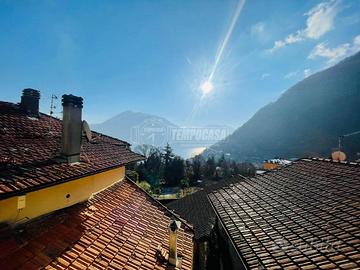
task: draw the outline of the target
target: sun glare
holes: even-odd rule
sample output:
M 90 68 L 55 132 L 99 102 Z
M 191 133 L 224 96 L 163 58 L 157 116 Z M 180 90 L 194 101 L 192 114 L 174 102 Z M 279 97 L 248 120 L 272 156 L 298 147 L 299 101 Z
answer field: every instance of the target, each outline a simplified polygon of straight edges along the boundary
M 212 92 L 214 88 L 214 86 L 210 81 L 206 81 L 202 83 L 200 87 L 201 92 L 202 90 L 203 95 L 206 95 Z

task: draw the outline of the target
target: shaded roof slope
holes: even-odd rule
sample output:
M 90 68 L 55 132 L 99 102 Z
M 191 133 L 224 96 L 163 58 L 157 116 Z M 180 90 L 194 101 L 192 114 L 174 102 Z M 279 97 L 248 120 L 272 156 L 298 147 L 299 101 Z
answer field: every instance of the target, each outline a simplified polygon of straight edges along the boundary
M 209 194 L 209 198 L 233 243 L 248 268 L 252 269 L 257 268 L 266 269 L 351 269 L 360 268 L 360 165 L 356 163 L 338 163 L 330 161 L 310 159 L 304 159 L 295 162 L 291 165 L 269 173 L 226 186 Z
M 0 269 L 4 270 L 11 269 L 36 269 L 44 267 L 46 269 L 134 269 L 167 269 L 167 264 L 157 260 L 156 253 L 158 245 L 167 250 L 169 238 L 168 225 L 171 219 L 177 219 L 172 213 L 129 180 L 126 179 L 97 194 L 90 200 L 82 204 L 78 204 L 65 209 L 59 210 L 47 216 L 13 229 L 0 228 Z M 188 224 L 181 220 L 182 224 L 179 231 L 178 250 L 183 257 L 181 270 L 191 269 L 193 257 L 193 231 Z
M 194 228 L 195 236 L 195 240 L 202 240 L 208 238 L 215 224 L 216 216 L 214 211 L 207 197 L 207 194 L 212 191 L 229 184 L 240 181 L 244 178 L 240 177 L 233 177 L 228 180 L 217 183 L 209 186 L 185 197 L 171 202 L 166 205 L 169 208 L 173 210 L 178 213 L 192 224 Z
M 8 197 L 18 192 L 26 192 L 38 188 L 81 177 L 116 167 L 122 166 L 130 162 L 142 160 L 143 156 L 133 153 L 129 148 L 129 144 L 123 141 L 103 135 L 99 133 L 93 133 L 93 140 L 89 142 L 83 138 L 81 153 L 81 162 L 75 164 L 59 163 L 55 159 L 59 154 L 61 147 L 61 143 L 62 121 L 44 114 L 40 114 L 40 118 L 30 118 L 20 111 L 18 105 L 0 101 L 0 198 Z
M 208 237 L 215 223 L 216 216 L 208 200 L 206 191 L 200 190 L 196 192 L 181 199 L 168 203 L 167 207 L 174 210 L 187 220 L 192 223 L 194 227 L 195 235 L 195 239 L 200 240 L 200 239 Z

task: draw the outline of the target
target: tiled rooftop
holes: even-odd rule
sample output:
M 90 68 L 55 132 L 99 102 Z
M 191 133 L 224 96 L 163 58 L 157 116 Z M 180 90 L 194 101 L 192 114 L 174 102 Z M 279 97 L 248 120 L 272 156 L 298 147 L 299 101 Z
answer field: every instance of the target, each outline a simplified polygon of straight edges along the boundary
M 209 198 L 236 248 L 248 268 L 253 269 L 360 269 L 360 165 L 353 163 L 339 163 L 327 160 L 303 159 L 283 168 L 249 179 L 245 178 L 240 182 L 226 186 L 209 194 Z
M 200 240 L 204 238 L 210 237 L 210 233 L 215 223 L 215 214 L 211 207 L 207 197 L 207 193 L 203 190 L 201 190 L 178 200 L 176 200 L 167 204 L 167 208 L 174 210 L 187 220 L 193 224 L 195 233 L 195 239 Z
M 47 269 L 157 269 L 168 269 L 166 264 L 157 259 L 156 252 L 159 244 L 167 251 L 169 238 L 168 226 L 171 219 L 176 218 L 169 210 L 153 199 L 128 179 L 126 179 L 97 194 L 90 200 L 85 203 L 76 205 L 54 212 L 47 216 L 13 229 L 5 228 L 0 229 L 0 269 L 4 270 L 11 269 L 38 269 L 43 267 Z M 183 256 L 181 269 L 191 269 L 193 256 L 193 232 L 191 227 L 182 220 L 182 225 L 179 231 L 178 246 L 179 254 Z
M 240 181 L 242 178 L 237 177 L 233 177 L 228 180 L 217 183 L 209 186 L 185 197 L 174 201 L 167 204 L 166 206 L 182 216 L 193 225 L 195 234 L 195 239 L 200 241 L 209 239 L 212 230 L 215 224 L 216 216 L 212 207 L 207 197 L 207 194 L 212 191 L 229 184 Z
M 90 143 L 84 138 L 82 142 L 81 157 L 81 162 L 76 164 L 57 163 L 55 159 L 59 154 L 61 141 L 61 132 L 62 128 L 61 120 L 51 117 L 45 114 L 40 114 L 40 118 L 31 118 L 20 112 L 18 105 L 0 101 L 0 199 L 10 196 L 17 192 L 25 192 L 52 184 L 77 178 L 124 165 L 131 162 L 142 160 L 143 157 L 132 152 L 129 148 L 129 144 L 123 141 L 93 132 L 93 139 Z

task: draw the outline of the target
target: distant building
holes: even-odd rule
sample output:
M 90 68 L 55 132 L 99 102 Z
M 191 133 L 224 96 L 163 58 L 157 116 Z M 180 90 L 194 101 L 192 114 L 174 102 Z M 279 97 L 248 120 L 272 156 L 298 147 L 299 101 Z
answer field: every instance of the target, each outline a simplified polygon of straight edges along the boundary
M 171 212 L 151 197 L 125 176 L 125 166 L 130 163 L 140 161 L 143 157 L 131 151 L 128 143 L 105 135 L 88 130 L 81 117 L 83 103 L 82 98 L 70 95 L 63 95 L 63 121 L 39 112 L 39 91 L 32 89 L 25 89 L 19 105 L 0 101 L 0 269 L 141 269 L 167 269 L 175 265 L 181 269 L 192 269 L 193 253 L 193 228 L 188 222 Z
M 275 158 L 273 159 L 265 160 L 263 163 L 263 169 L 266 170 L 270 170 L 277 169 L 283 166 L 285 166 L 291 164 L 291 161 L 279 158 Z
M 266 170 L 262 170 L 258 169 L 257 171 L 256 169 L 256 173 L 255 171 L 256 175 L 260 175 L 266 173 L 267 171 Z

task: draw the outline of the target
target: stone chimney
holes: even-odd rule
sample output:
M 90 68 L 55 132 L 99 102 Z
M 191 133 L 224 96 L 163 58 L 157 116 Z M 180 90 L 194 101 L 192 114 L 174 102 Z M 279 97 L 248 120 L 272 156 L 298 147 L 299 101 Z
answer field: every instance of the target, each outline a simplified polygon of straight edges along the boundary
M 181 225 L 181 222 L 179 221 L 171 220 L 170 224 L 169 225 L 169 256 L 168 260 L 169 264 L 170 264 L 176 267 L 179 267 L 181 262 L 180 261 L 178 257 L 177 250 L 177 245 L 178 231 Z
M 40 92 L 37 90 L 28 88 L 23 90 L 21 98 L 20 107 L 21 111 L 22 111 L 31 117 L 39 117 L 39 106 Z
M 62 98 L 63 111 L 62 132 L 62 144 L 61 153 L 63 158 L 69 163 L 80 162 L 80 155 L 82 132 L 82 118 L 83 98 L 71 95 L 63 95 Z

